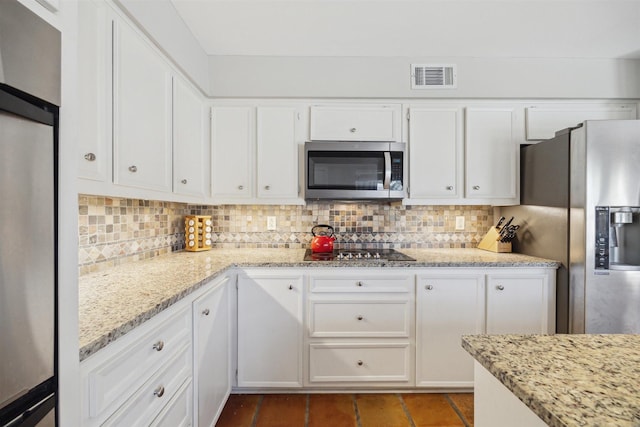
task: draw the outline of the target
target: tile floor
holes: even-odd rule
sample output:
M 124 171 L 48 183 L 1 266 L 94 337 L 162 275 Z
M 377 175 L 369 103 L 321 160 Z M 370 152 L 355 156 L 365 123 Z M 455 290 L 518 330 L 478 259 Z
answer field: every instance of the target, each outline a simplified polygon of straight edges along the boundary
M 450 393 L 448 394 L 277 394 L 255 395 L 231 395 L 215 427 L 388 427 L 473 427 L 473 393 Z

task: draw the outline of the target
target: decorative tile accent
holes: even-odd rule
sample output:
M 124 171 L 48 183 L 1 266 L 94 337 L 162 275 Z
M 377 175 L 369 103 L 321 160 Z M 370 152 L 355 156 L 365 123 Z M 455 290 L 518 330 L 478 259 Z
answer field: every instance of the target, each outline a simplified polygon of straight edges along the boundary
M 493 209 L 489 206 L 404 206 L 400 203 L 352 203 L 311 202 L 305 206 L 235 205 L 210 206 L 168 202 L 79 195 L 79 259 L 80 275 L 106 268 L 184 249 L 184 236 L 183 221 L 185 215 L 211 215 L 213 222 L 213 248 L 308 248 L 312 237 L 310 230 L 315 224 L 328 224 L 334 227 L 336 234 L 336 248 L 346 249 L 371 248 L 475 248 L 493 222 Z M 266 231 L 266 216 L 276 216 L 277 231 Z M 465 231 L 455 231 L 455 216 L 465 216 Z

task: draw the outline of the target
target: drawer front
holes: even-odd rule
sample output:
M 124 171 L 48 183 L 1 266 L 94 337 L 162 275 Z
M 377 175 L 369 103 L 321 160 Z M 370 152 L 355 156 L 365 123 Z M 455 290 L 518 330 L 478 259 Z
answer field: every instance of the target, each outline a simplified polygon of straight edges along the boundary
M 104 426 L 135 426 L 149 425 L 180 390 L 182 385 L 191 379 L 191 346 L 184 346 L 178 354 L 166 364 L 155 374 L 111 417 L 107 420 Z
M 410 343 L 388 343 L 362 344 L 334 343 L 332 344 L 310 344 L 310 383 L 335 382 L 410 382 L 409 370 L 410 364 Z
M 410 331 L 410 307 L 408 301 L 372 301 L 368 302 L 310 301 L 310 337 L 409 337 Z
M 111 412 L 125 400 L 163 364 L 176 355 L 180 349 L 191 344 L 191 319 L 190 312 L 187 308 L 170 317 L 155 328 L 143 336 L 132 346 L 88 374 L 89 387 L 89 414 L 91 418 L 98 417 L 107 411 Z
M 374 277 L 368 276 L 346 276 L 315 276 L 311 275 L 309 279 L 310 283 L 309 286 L 311 293 L 408 293 L 413 292 L 414 286 L 414 280 L 413 275 L 391 276 L 386 276 L 382 274 Z
M 185 382 L 172 399 L 152 423 L 151 427 L 186 427 L 192 425 L 193 402 L 192 395 L 193 393 L 192 382 L 190 381 Z

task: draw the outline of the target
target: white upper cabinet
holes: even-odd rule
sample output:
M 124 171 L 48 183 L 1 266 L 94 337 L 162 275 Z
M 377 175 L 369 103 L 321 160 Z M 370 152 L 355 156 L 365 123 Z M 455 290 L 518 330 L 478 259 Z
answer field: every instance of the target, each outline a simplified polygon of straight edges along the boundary
M 390 141 L 401 142 L 401 104 L 386 104 L 384 105 L 350 105 L 312 106 L 310 113 L 310 140 L 345 141 Z
M 614 104 L 610 103 L 602 104 L 590 104 L 544 104 L 532 106 L 526 108 L 526 141 L 533 141 L 553 138 L 556 131 L 575 126 L 580 123 L 586 120 L 621 119 L 637 119 L 636 105 L 632 104 Z
M 163 60 L 142 37 L 122 21 L 114 21 L 113 130 L 114 170 L 114 182 L 118 184 L 155 190 L 171 192 L 172 135 L 171 128 L 172 78 L 170 69 Z
M 214 199 L 249 199 L 252 195 L 252 178 L 253 158 L 252 147 L 254 139 L 254 108 L 247 106 L 239 107 L 213 107 L 211 117 L 212 161 L 212 195 Z
M 292 107 L 257 107 L 257 194 L 258 198 L 271 199 L 269 198 L 292 199 L 298 197 L 299 188 L 298 177 L 298 146 L 300 123 L 300 110 Z
M 496 107 L 466 108 L 466 152 L 465 165 L 466 175 L 465 194 L 467 198 L 480 199 L 510 199 L 516 203 L 518 179 L 517 175 L 518 167 L 518 145 L 515 140 L 515 110 L 511 108 Z
M 208 151 L 206 147 L 206 110 L 202 99 L 188 84 L 179 78 L 173 77 L 173 188 L 176 193 L 203 197 L 205 193 L 205 182 L 209 181 L 205 177 L 205 173 L 209 168 Z
M 411 199 L 456 199 L 462 197 L 462 132 L 462 109 L 454 107 L 418 107 L 409 109 L 409 193 Z

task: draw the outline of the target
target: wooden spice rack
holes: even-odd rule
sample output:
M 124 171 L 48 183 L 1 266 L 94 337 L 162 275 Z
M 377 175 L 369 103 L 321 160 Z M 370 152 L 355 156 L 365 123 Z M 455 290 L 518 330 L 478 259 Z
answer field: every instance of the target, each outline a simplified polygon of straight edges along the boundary
M 491 228 L 484 237 L 477 247 L 480 249 L 498 253 L 508 253 L 512 252 L 512 242 L 500 242 L 500 237 L 499 230 L 495 227 L 491 227 Z
M 212 223 L 211 216 L 187 215 L 185 218 L 185 251 L 199 251 L 210 250 L 212 246 Z

